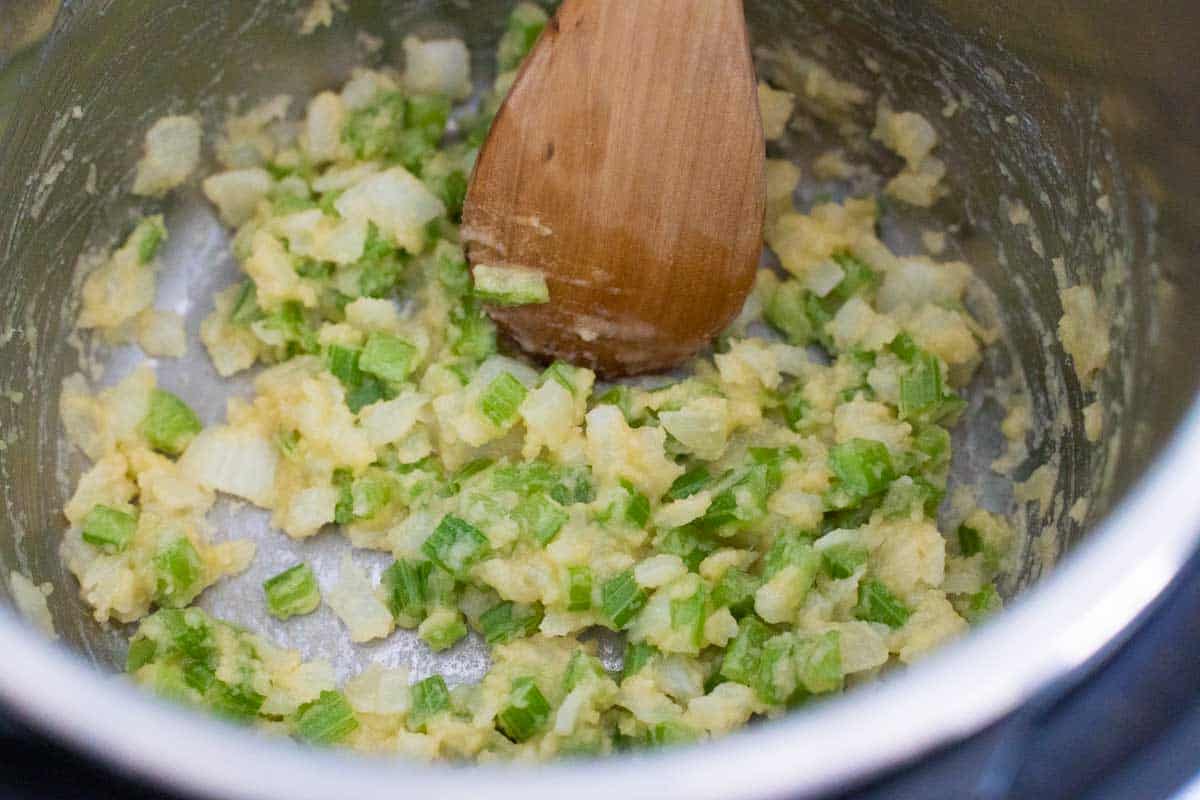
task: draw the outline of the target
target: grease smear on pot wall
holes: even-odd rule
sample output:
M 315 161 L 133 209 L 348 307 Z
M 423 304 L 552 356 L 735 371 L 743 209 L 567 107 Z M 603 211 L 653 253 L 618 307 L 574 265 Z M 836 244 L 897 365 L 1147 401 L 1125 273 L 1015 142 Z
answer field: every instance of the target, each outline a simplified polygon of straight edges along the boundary
M 536 277 L 471 281 L 456 228 L 471 163 L 505 87 L 547 18 L 536 5 L 514 9 L 497 56 L 502 74 L 476 114 L 459 105 L 471 95 L 468 51 L 460 41 L 405 39 L 405 70 L 359 70 L 339 92 L 321 92 L 294 118 L 284 97 L 230 117 L 214 146 L 221 168 L 203 178 L 203 191 L 229 227 L 244 279 L 220 292 L 199 336 L 219 374 L 230 377 L 253 369 L 252 395 L 230 398 L 223 422 L 209 427 L 145 365 L 103 392 L 79 374 L 65 384 L 60 408 L 68 437 L 92 462 L 68 503 L 63 556 L 100 623 L 135 623 L 126 666 L 134 679 L 171 698 L 309 741 L 437 759 L 530 759 L 695 741 L 809 703 L 912 661 L 1000 607 L 994 583 L 1017 548 L 1006 519 L 961 500 L 936 520 L 946 489 L 952 427 L 966 406 L 961 395 L 995 336 L 962 306 L 972 275 L 966 264 L 892 252 L 877 236 L 880 197 L 821 198 L 798 211 L 794 199 L 802 169 L 786 160 L 770 160 L 766 241 L 783 270 L 764 268 L 742 315 L 713 348 L 680 374 L 598 386 L 591 372 L 560 363 L 537 367 L 498 341 L 485 305 L 546 301 Z M 480 684 L 451 686 L 437 674 L 411 684 L 407 668 L 373 664 L 338 688 L 335 671 L 193 606 L 206 587 L 248 568 L 255 545 L 217 536 L 209 513 L 219 493 L 268 510 L 279 535 L 304 540 L 335 524 L 354 546 L 394 558 L 378 582 L 349 554 L 336 581 L 323 586 L 306 564 L 297 563 L 265 583 L 260 602 L 281 620 L 330 606 L 345 626 L 334 634 L 364 644 L 409 627 L 435 652 L 481 635 L 491 647 L 492 666 Z M 148 216 L 84 279 L 79 326 L 111 345 L 135 342 L 149 355 L 174 358 L 188 347 L 179 316 L 154 308 L 159 247 L 172 236 L 161 217 Z M 887 201 L 929 206 L 946 193 L 935 131 L 924 118 L 880 104 L 872 137 L 904 160 L 882 189 Z M 867 94 L 812 65 L 803 92 L 760 89 L 768 136 L 784 136 L 795 109 L 832 123 Z M 195 121 L 179 116 L 152 127 L 138 174 L 139 190 L 157 195 L 185 182 L 196 167 Z M 597 627 L 625 633 L 622 668 L 606 671 L 591 640 Z M 833 172 L 863 170 L 830 153 L 819 168 Z M 851 146 L 862 149 L 868 132 L 842 126 Z

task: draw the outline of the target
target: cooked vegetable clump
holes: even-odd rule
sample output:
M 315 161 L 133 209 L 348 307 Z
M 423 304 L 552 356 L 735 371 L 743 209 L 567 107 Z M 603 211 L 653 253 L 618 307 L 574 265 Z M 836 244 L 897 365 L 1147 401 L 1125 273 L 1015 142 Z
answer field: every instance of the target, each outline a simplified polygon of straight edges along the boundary
M 503 88 L 547 21 L 544 10 L 525 2 L 513 12 L 499 49 L 502 77 L 476 113 L 459 104 L 470 91 L 468 54 L 460 42 L 405 40 L 408 72 L 359 70 L 341 91 L 316 95 L 294 124 L 275 100 L 231 120 L 216 152 L 223 168 L 203 180 L 203 190 L 233 234 L 232 251 L 245 275 L 217 295 L 199 336 L 221 376 L 253 371 L 253 394 L 231 398 L 222 421 L 209 426 L 146 367 L 94 395 L 79 378 L 63 388 L 63 417 L 70 436 L 94 462 L 68 505 L 64 556 L 99 621 L 139 622 L 127 659 L 134 679 L 172 698 L 309 742 L 456 759 L 590 754 L 697 741 L 831 694 L 921 656 L 1001 605 L 994 584 L 1013 536 L 1004 519 L 976 509 L 945 539 L 936 518 L 946 490 L 952 425 L 965 408 L 961 393 L 980 360 L 981 343 L 962 303 L 968 267 L 893 254 L 876 236 L 878 205 L 872 197 L 794 207 L 795 166 L 771 162 L 772 185 L 792 176 L 770 204 L 766 238 L 784 270 L 763 270 L 746 311 L 715 347 L 675 376 L 609 385 L 564 362 L 537 367 L 499 339 L 487 307 L 554 301 L 540 272 L 512 266 L 467 268 L 458 228 L 467 176 Z M 335 525 L 355 544 L 393 559 L 377 581 L 348 556 L 335 583 L 321 588 L 307 563 L 295 564 L 262 584 L 264 612 L 284 621 L 328 605 L 356 643 L 410 629 L 433 651 L 446 651 L 473 634 L 491 645 L 493 666 L 476 687 L 373 665 L 340 688 L 329 665 L 301 659 L 191 606 L 207 587 L 246 568 L 255 553 L 247 542 L 215 541 L 206 515 L 219 493 L 268 510 L 275 528 L 299 541 Z M 112 310 L 124 279 L 143 297 L 165 228 L 153 217 L 136 229 L 85 297 L 84 320 L 116 338 L 129 315 Z M 621 633 L 626 643 L 623 667 L 608 672 L 583 634 L 598 627 Z M 792 100 L 764 92 L 786 121 Z

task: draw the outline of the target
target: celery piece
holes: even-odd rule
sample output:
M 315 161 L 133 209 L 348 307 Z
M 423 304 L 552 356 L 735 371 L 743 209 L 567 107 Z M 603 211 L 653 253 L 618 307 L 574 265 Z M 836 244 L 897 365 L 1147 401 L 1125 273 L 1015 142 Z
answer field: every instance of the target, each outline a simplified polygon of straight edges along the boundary
M 255 719 L 266 699 L 264 695 L 257 692 L 248 684 L 230 685 L 216 680 L 214 684 L 206 694 L 206 700 L 211 710 L 217 715 L 228 720 L 245 723 Z
M 368 105 L 353 110 L 348 114 L 342 130 L 342 140 L 351 147 L 356 157 L 363 160 L 396 159 L 400 148 L 399 137 L 403 134 L 406 108 L 405 98 L 398 92 L 381 92 Z
M 486 536 L 474 526 L 462 519 L 452 515 L 446 515 L 433 532 L 422 545 L 422 552 L 440 567 L 456 577 L 465 577 L 470 567 L 487 556 L 491 546 Z
M 448 293 L 454 296 L 462 295 L 470 289 L 471 280 L 469 267 L 461 246 L 445 240 L 440 240 L 435 247 L 434 252 L 438 280 Z
M 401 626 L 409 628 L 415 627 L 425 618 L 428 595 L 428 580 L 434 565 L 430 561 L 397 560 L 382 574 L 381 583 L 387 597 L 387 603 L 394 617 Z
M 807 692 L 816 694 L 836 691 L 842 689 L 843 679 L 839 633 L 835 631 L 827 631 L 826 633 L 801 636 L 796 640 L 794 651 L 798 680 Z
M 786 530 L 779 532 L 763 558 L 763 578 L 767 581 L 787 566 L 794 565 L 801 567 L 802 573 L 815 573 L 820 566 L 821 560 L 812 547 L 812 538 L 807 534 L 792 530 Z
M 569 661 L 563 677 L 563 691 L 567 694 L 590 677 L 603 678 L 607 677 L 602 664 L 599 660 L 589 655 L 582 650 L 576 650 Z
M 855 438 L 832 447 L 828 455 L 829 466 L 840 481 L 842 487 L 858 499 L 882 492 L 895 477 L 891 459 L 886 446 L 881 442 L 859 438 Z
M 448 609 L 439 609 L 428 616 L 418 629 L 418 636 L 423 641 L 435 652 L 439 652 L 449 648 L 467 635 L 467 628 L 459 612 Z
M 730 567 L 722 575 L 713 591 L 712 600 L 714 608 L 728 607 L 730 611 L 735 617 L 740 618 L 753 610 L 755 594 L 762 583 L 761 579 L 735 567 Z
M 957 531 L 957 537 L 962 555 L 969 557 L 977 554 L 983 552 L 983 542 L 982 537 L 979 531 L 965 524 L 961 524 Z
M 156 388 L 152 391 L 148 411 L 139 426 L 139 431 L 153 449 L 170 456 L 179 456 L 202 427 L 202 423 L 193 410 L 177 396 L 164 390 Z
M 703 490 L 711 480 L 711 475 L 707 467 L 703 465 L 698 465 L 689 469 L 683 474 L 676 478 L 669 489 L 666 496 L 673 501 L 687 498 Z
M 548 380 L 553 380 L 561 386 L 574 397 L 576 392 L 575 377 L 578 369 L 562 361 L 554 361 L 543 373 L 539 381 L 539 385 L 544 385 Z
M 568 611 L 582 611 L 589 610 L 592 606 L 593 601 L 592 597 L 593 577 L 592 570 L 586 566 L 573 566 L 568 568 L 567 588 L 568 600 Z
M 500 41 L 497 54 L 499 70 L 505 72 L 516 68 L 531 50 L 549 20 L 545 11 L 532 2 L 522 2 L 511 11 L 508 18 L 506 30 Z
M 81 532 L 82 539 L 108 555 L 122 552 L 127 548 L 135 533 L 138 521 L 136 515 L 102 504 L 98 504 L 85 516 Z
M 701 737 L 699 731 L 681 722 L 673 720 L 669 720 L 656 723 L 647 729 L 647 744 L 652 747 L 663 747 L 694 743 Z
M 785 633 L 770 638 L 763 645 L 757 673 L 752 687 L 764 702 L 776 705 L 786 704 L 793 696 L 797 688 L 797 673 L 795 657 L 795 636 Z
M 482 614 L 479 621 L 480 627 L 487 644 L 496 644 L 505 643 L 521 637 L 532 635 L 539 627 L 544 614 L 540 605 L 527 606 L 515 604 L 509 600 L 498 604 Z
M 436 145 L 443 136 L 451 110 L 451 102 L 446 96 L 435 94 L 413 95 L 406 98 L 405 113 L 405 124 L 408 129 L 416 131 L 430 144 Z
M 551 709 L 548 702 L 538 688 L 533 678 L 523 677 L 513 680 L 508 703 L 496 716 L 497 726 L 508 738 L 516 742 L 524 742 L 536 735 L 549 721 Z
M 870 579 L 859 584 L 858 603 L 854 610 L 855 615 L 858 619 L 885 624 L 895 629 L 905 624 L 912 612 L 906 605 L 902 602 L 882 583 L 876 580 Z
M 616 630 L 622 630 L 629 624 L 646 603 L 647 594 L 637 583 L 631 569 L 627 569 L 605 582 L 601 588 L 601 610 L 604 617 L 608 619 Z
M 293 724 L 296 735 L 309 743 L 323 745 L 337 743 L 359 727 L 359 723 L 349 702 L 342 693 L 335 691 L 322 691 L 316 700 L 301 706 L 294 715 Z
M 627 642 L 624 653 L 621 677 L 622 681 L 636 674 L 661 652 L 656 647 L 646 642 Z
M 569 513 L 547 495 L 535 494 L 520 501 L 512 513 L 523 533 L 531 537 L 543 546 L 549 543 L 558 533 L 569 519 Z
M 320 592 L 313 571 L 307 563 L 299 563 L 265 581 L 263 587 L 269 612 L 278 619 L 285 620 L 293 616 L 310 614 L 319 607 L 321 600 Z
M 782 333 L 789 344 L 800 346 L 808 344 L 813 337 L 813 324 L 806 312 L 806 298 L 808 294 L 796 280 L 786 280 L 780 284 L 772 294 L 764 310 L 764 315 L 768 323 Z
M 418 731 L 425 731 L 428 721 L 439 714 L 448 711 L 450 707 L 450 698 L 449 691 L 442 676 L 435 674 L 411 686 L 410 692 L 411 698 L 411 705 L 408 718 L 408 726 L 412 729 Z
M 247 279 L 241 285 L 229 314 L 229 319 L 236 324 L 248 324 L 261 318 L 263 314 L 257 303 L 257 286 L 252 280 Z
M 914 355 L 910 364 L 902 373 L 900 378 L 898 411 L 902 420 L 921 418 L 941 403 L 944 394 L 940 362 L 936 356 L 924 351 L 920 351 Z
M 473 269 L 475 295 L 482 301 L 488 304 L 507 307 L 534 304 L 543 304 L 549 302 L 549 291 L 544 275 L 539 271 L 523 267 L 507 267 L 478 264 Z
M 405 340 L 387 333 L 372 333 L 368 339 L 360 356 L 358 366 L 362 371 L 373 374 L 385 380 L 399 382 L 407 380 L 413 369 L 417 355 L 417 349 Z
M 724 678 L 753 687 L 758 672 L 762 654 L 763 645 L 770 636 L 770 630 L 759 618 L 751 614 L 743 618 L 739 623 L 739 631 L 727 647 L 722 661 L 720 673 Z
M 682 559 L 690 571 L 696 571 L 700 563 L 717 549 L 719 545 L 712 535 L 693 524 L 677 528 L 671 529 L 658 537 L 656 544 L 659 550 L 665 553 L 677 555 Z
M 477 361 L 481 361 L 497 351 L 495 325 L 479 306 L 476 298 L 470 297 L 463 301 L 462 308 L 452 310 L 450 314 L 451 327 L 449 337 L 452 352 L 459 356 Z
M 842 579 L 850 577 L 858 568 L 867 562 L 868 554 L 866 548 L 847 542 L 843 542 L 824 549 L 820 552 L 825 572 L 834 579 Z
M 167 232 L 161 215 L 157 215 L 142 220 L 135 229 L 133 235 L 138 241 L 138 261 L 142 264 L 148 264 L 157 256 L 162 243 L 167 239 Z
M 987 583 L 979 591 L 967 596 L 965 604 L 959 605 L 960 611 L 970 624 L 974 625 L 979 623 L 1003 607 L 1003 602 L 993 583 Z
M 517 411 L 527 392 L 523 384 L 510 373 L 504 372 L 491 381 L 479 399 L 479 407 L 484 416 L 496 426 L 502 428 L 512 423 L 516 419 Z
M 702 585 L 691 596 L 684 598 L 670 599 L 670 621 L 672 629 L 684 631 L 687 635 L 687 640 L 692 647 L 699 648 L 703 643 L 703 636 L 704 624 L 707 617 L 708 598 L 705 589 Z
M 160 545 L 153 560 L 156 578 L 155 598 L 160 605 L 173 608 L 180 608 L 189 604 L 201 591 L 204 572 L 204 566 L 199 554 L 190 541 L 183 535 Z

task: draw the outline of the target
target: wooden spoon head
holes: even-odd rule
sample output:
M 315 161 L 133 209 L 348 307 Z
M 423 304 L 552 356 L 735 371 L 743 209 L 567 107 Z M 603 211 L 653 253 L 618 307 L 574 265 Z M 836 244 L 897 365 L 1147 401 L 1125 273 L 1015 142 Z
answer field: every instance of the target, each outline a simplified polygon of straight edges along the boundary
M 675 366 L 708 344 L 738 314 L 753 283 L 761 248 L 765 195 L 765 149 L 753 67 L 740 0 L 566 0 L 529 55 L 479 154 L 464 208 L 463 238 L 471 264 L 522 266 L 542 270 L 550 290 L 549 304 L 489 309 L 494 320 L 527 352 L 588 366 L 609 377 L 655 371 Z

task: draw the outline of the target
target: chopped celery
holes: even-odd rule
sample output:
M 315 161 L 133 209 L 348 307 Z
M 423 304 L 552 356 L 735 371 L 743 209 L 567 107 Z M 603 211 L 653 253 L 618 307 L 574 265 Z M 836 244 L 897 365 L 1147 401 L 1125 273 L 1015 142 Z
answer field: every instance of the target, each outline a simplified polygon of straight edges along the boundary
M 867 497 L 882 492 L 895 477 L 890 455 L 885 445 L 878 441 L 856 438 L 832 447 L 829 453 L 829 465 L 844 489 L 857 498 Z
M 629 481 L 621 478 L 619 482 L 620 491 L 617 497 L 604 509 L 596 515 L 596 520 L 601 523 L 607 523 L 613 521 L 619 521 L 637 528 L 644 528 L 649 519 L 650 507 L 648 498 L 643 494 Z
M 176 395 L 161 389 L 154 389 L 151 394 L 148 412 L 139 425 L 139 431 L 153 449 L 170 456 L 178 456 L 202 428 L 202 423 L 193 410 Z
M 539 732 L 549 720 L 551 710 L 548 702 L 538 688 L 532 677 L 523 677 L 513 680 L 508 703 L 499 713 L 496 718 L 498 728 L 510 739 L 517 742 L 524 742 Z
M 530 635 L 537 630 L 544 615 L 540 606 L 528 606 L 515 604 L 510 601 L 505 601 L 493 607 L 482 614 L 479 621 L 481 630 L 488 644 L 504 643 L 520 637 Z
M 407 380 L 415 365 L 417 350 L 413 345 L 398 337 L 385 333 L 372 333 L 367 340 L 358 362 L 358 367 L 363 371 L 388 381 L 401 382 Z
M 603 616 L 608 619 L 616 630 L 622 630 L 629 624 L 646 603 L 647 597 L 646 593 L 637 583 L 630 568 L 603 583 L 601 590 L 601 608 Z
M 265 696 L 257 692 L 249 684 L 241 684 L 233 686 L 217 681 L 211 690 L 206 693 L 209 706 L 218 716 L 237 722 L 247 722 L 255 718 L 266 700 Z
M 322 691 L 316 700 L 302 706 L 297 710 L 293 722 L 296 735 L 309 743 L 322 745 L 335 743 L 343 739 L 359 727 L 359 723 L 349 702 L 342 693 L 335 691 Z
M 957 536 L 961 553 L 965 556 L 969 557 L 977 554 L 983 552 L 983 541 L 980 532 L 964 523 L 960 525 L 957 531 Z
M 91 509 L 84 520 L 81 533 L 82 539 L 105 553 L 112 554 L 123 552 L 128 546 L 134 535 L 137 525 L 137 517 L 133 514 L 106 505 L 98 504 Z
M 428 561 L 397 560 L 383 573 L 381 581 L 387 596 L 388 606 L 399 625 L 410 628 L 417 626 L 426 616 L 427 591 L 429 575 L 434 565 Z
M 859 586 L 858 603 L 854 610 L 855 616 L 865 621 L 881 623 L 893 628 L 900 627 L 906 623 L 912 611 L 879 581 L 871 579 L 862 582 Z
M 965 603 L 958 603 L 959 609 L 968 622 L 974 625 L 979 623 L 1001 609 L 1004 604 L 993 583 L 987 583 L 979 591 L 965 597 Z
M 400 139 L 404 129 L 406 107 L 405 98 L 398 92 L 379 93 L 369 105 L 350 111 L 342 129 L 342 138 L 352 149 L 358 158 L 368 160 L 397 157 L 401 146 Z
M 482 311 L 474 298 L 467 298 L 460 309 L 451 311 L 450 318 L 451 326 L 449 336 L 452 352 L 462 357 L 481 361 L 496 352 L 496 328 L 490 318 Z
M 450 698 L 449 691 L 442 676 L 436 674 L 410 686 L 411 706 L 408 718 L 408 725 L 412 730 L 423 731 L 430 720 L 439 714 L 448 711 L 450 707 Z
M 505 33 L 501 38 L 498 49 L 498 64 L 500 72 L 506 72 L 517 67 L 531 50 L 548 21 L 547 13 L 534 3 L 522 2 L 510 12 Z
M 797 688 L 797 673 L 795 659 L 795 637 L 791 634 L 784 633 L 768 639 L 762 645 L 757 674 L 754 677 L 752 687 L 764 702 L 775 705 L 786 704 L 793 696 Z
M 661 747 L 686 744 L 696 742 L 700 737 L 700 733 L 695 729 L 681 722 L 673 720 L 666 720 L 650 726 L 647 732 L 647 744 L 652 747 Z
M 621 679 L 624 680 L 636 674 L 661 652 L 656 647 L 646 642 L 631 642 L 627 643 L 624 653 Z
M 568 568 L 567 588 L 568 600 L 567 611 L 582 611 L 589 610 L 592 606 L 593 601 L 592 597 L 593 577 L 592 570 L 586 566 L 573 566 Z
M 419 132 L 425 140 L 434 145 L 442 138 L 451 110 L 451 104 L 448 97 L 436 95 L 412 95 L 406 98 L 405 119 L 406 127 Z
M 161 215 L 145 218 L 140 222 L 132 235 L 138 239 L 138 259 L 140 264 L 148 264 L 155 258 L 159 251 L 161 244 L 167 239 L 167 232 Z
M 850 577 L 856 570 L 867 562 L 868 552 L 865 547 L 858 546 L 844 541 L 820 551 L 825 572 L 834 579 L 842 579 Z
M 761 579 L 735 567 L 731 567 L 724 572 L 713 591 L 712 602 L 715 608 L 727 607 L 734 616 L 740 618 L 753 610 L 754 598 L 756 592 L 761 585 Z
M 798 680 L 805 690 L 814 694 L 837 691 L 841 689 L 843 681 L 840 640 L 838 631 L 828 631 L 821 634 L 801 636 L 796 640 L 794 651 L 796 662 Z
M 458 296 L 469 290 L 471 282 L 470 272 L 466 258 L 461 247 L 445 240 L 437 242 L 434 252 L 438 281 L 451 295 Z
M 491 381 L 480 397 L 479 402 L 480 409 L 485 417 L 498 427 L 504 427 L 512 423 L 516 417 L 517 411 L 527 392 L 523 384 L 510 373 L 504 372 Z
M 562 361 L 555 361 L 544 371 L 539 382 L 540 385 L 552 379 L 573 396 L 576 394 L 575 376 L 577 372 L 576 368 Z
M 418 630 L 418 636 L 423 641 L 435 652 L 439 652 L 449 648 L 467 635 L 467 628 L 459 612 L 447 609 L 439 609 L 433 613 L 422 622 Z
M 241 285 L 232 307 L 229 313 L 229 317 L 232 322 L 239 324 L 248 324 L 261 318 L 263 313 L 257 303 L 257 287 L 252 280 L 247 279 Z
M 320 592 L 313 571 L 307 563 L 299 563 L 263 582 L 269 613 L 283 621 L 293 616 L 309 614 L 319 607 L 321 600 Z
M 873 291 L 880 281 L 880 275 L 859 259 L 847 252 L 833 254 L 833 259 L 843 270 L 845 274 L 842 280 L 826 299 L 835 301 L 839 306 L 855 294 Z
M 569 693 L 580 684 L 592 677 L 599 678 L 607 677 L 603 667 L 599 660 L 589 655 L 582 650 L 577 650 L 569 661 L 563 677 L 563 691 Z
M 539 271 L 523 267 L 504 267 L 479 264 L 473 270 L 475 295 L 483 302 L 500 306 L 514 306 L 549 303 L 549 291 L 544 275 Z
M 446 515 L 433 532 L 422 545 L 422 552 L 440 567 L 456 577 L 464 577 L 471 566 L 486 557 L 490 549 L 489 541 L 484 534 L 471 524 L 453 515 Z
M 689 570 L 694 571 L 698 569 L 700 563 L 718 548 L 718 544 L 712 535 L 694 525 L 671 529 L 660 535 L 656 542 L 660 551 L 667 553 L 677 555 L 682 559 Z
M 595 398 L 594 405 L 613 405 L 620 409 L 627 423 L 633 425 L 635 421 L 632 409 L 632 394 L 629 386 L 619 384 L 611 387 Z
M 520 500 L 512 515 L 518 522 L 522 532 L 543 545 L 548 544 L 558 533 L 569 519 L 569 513 L 547 495 L 536 494 Z
M 188 605 L 200 592 L 204 575 L 204 566 L 199 554 L 186 536 L 179 536 L 160 545 L 154 559 L 156 582 L 155 597 L 159 604 L 168 607 L 178 608 Z
M 764 315 L 767 321 L 784 335 L 789 344 L 798 345 L 806 345 L 813 337 L 813 325 L 806 311 L 806 298 L 808 294 L 796 280 L 786 280 L 778 286 L 768 301 L 764 310 Z
M 668 491 L 666 497 L 672 500 L 678 500 L 687 498 L 703 490 L 711 480 L 711 475 L 707 467 L 699 465 L 689 469 L 675 480 Z
M 807 575 L 815 575 L 822 560 L 812 547 L 811 536 L 801 532 L 786 530 L 778 534 L 763 559 L 763 577 L 768 580 L 788 566 L 794 565 L 801 568 L 801 573 Z
M 937 357 L 924 351 L 919 351 L 913 358 L 909 365 L 900 376 L 899 415 L 901 419 L 915 419 L 927 414 L 942 401 L 944 392 L 941 371 L 941 366 Z
M 759 668 L 764 643 L 770 636 L 770 629 L 755 615 L 749 615 L 740 620 L 738 633 L 729 644 L 725 652 L 721 667 L 720 674 L 727 679 L 753 687 Z
M 699 648 L 703 642 L 703 633 L 708 601 L 707 593 L 702 585 L 694 594 L 686 598 L 675 598 L 670 600 L 670 621 L 672 629 L 683 631 L 687 634 L 687 641 L 692 647 Z

